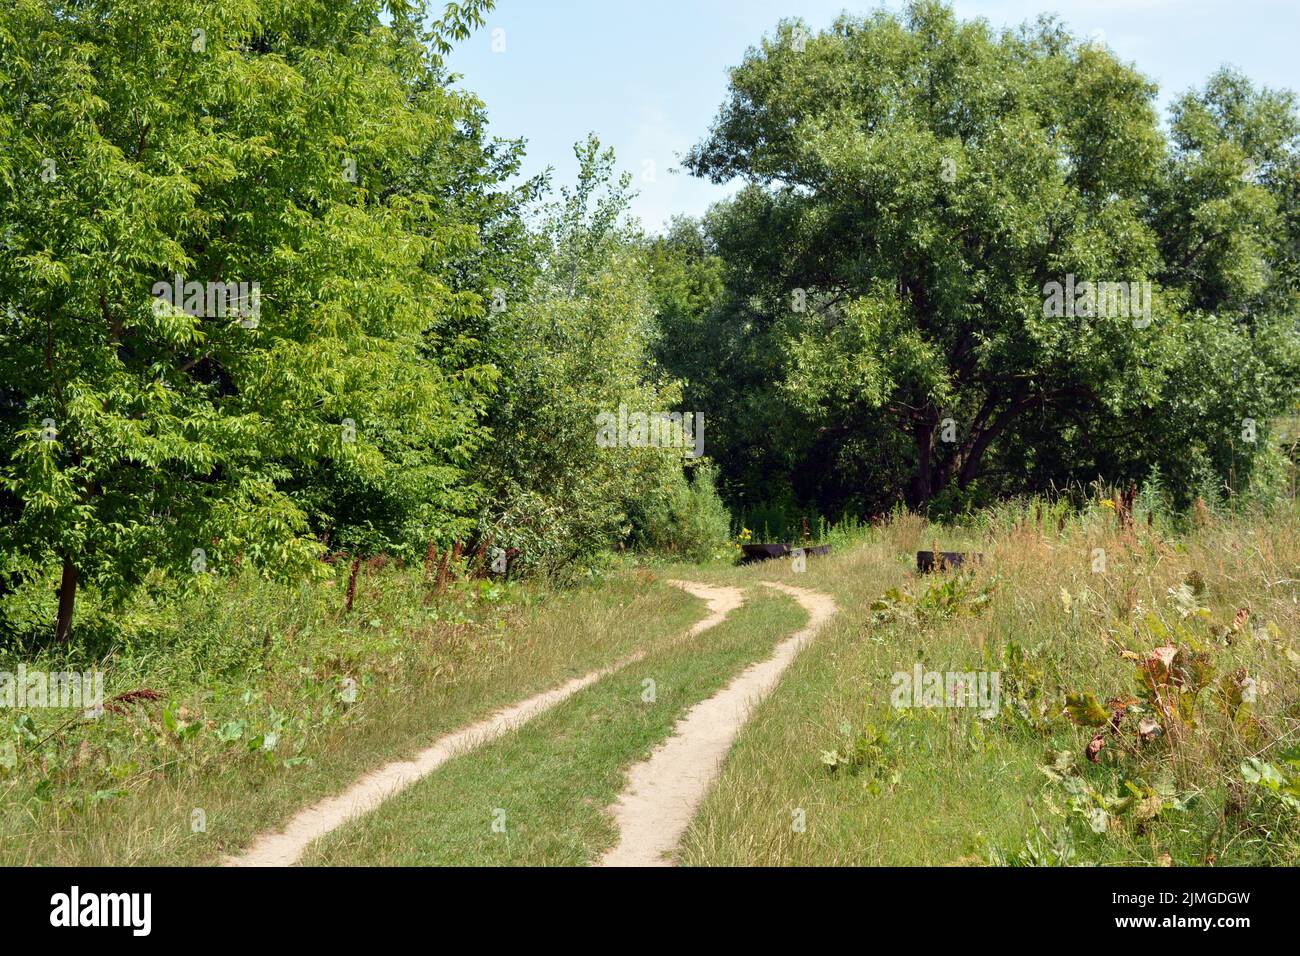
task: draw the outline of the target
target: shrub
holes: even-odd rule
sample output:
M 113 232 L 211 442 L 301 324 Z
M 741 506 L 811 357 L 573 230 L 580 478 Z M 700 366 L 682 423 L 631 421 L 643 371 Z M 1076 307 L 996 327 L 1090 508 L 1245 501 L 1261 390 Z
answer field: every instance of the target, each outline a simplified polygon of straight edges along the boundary
M 712 464 L 697 465 L 690 480 L 681 472 L 656 494 L 649 498 L 633 515 L 636 543 L 655 551 L 698 561 L 711 560 L 726 548 L 729 539 L 731 516 L 716 490 L 716 473 Z

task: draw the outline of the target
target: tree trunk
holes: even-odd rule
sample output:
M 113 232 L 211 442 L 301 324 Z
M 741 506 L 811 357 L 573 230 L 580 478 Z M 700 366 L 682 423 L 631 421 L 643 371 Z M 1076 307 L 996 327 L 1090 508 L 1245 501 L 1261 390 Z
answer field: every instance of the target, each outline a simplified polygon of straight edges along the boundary
M 966 490 L 978 474 L 984 454 L 995 437 L 1002 429 L 990 429 L 983 432 L 976 439 L 962 464 L 958 479 L 960 489 Z
M 927 507 L 933 493 L 933 423 L 927 418 L 917 418 L 913 426 L 913 437 L 917 454 L 917 462 L 912 484 L 910 506 L 919 512 Z
M 349 613 L 352 611 L 356 592 L 357 580 L 362 559 L 359 556 L 354 558 L 351 564 L 345 604 L 345 611 Z
M 79 577 L 78 570 L 70 559 L 64 558 L 62 574 L 59 592 L 58 614 L 56 626 L 56 640 L 60 643 L 67 644 L 70 638 L 71 627 L 75 608 L 75 601 Z
M 449 561 L 451 557 L 452 551 L 448 550 L 443 552 L 439 565 L 435 581 L 435 593 L 440 595 L 445 591 L 449 572 Z
M 1028 406 L 1029 402 L 1025 397 L 1023 388 L 1017 388 L 1005 412 L 994 420 L 989 426 L 977 434 L 963 462 L 958 475 L 959 486 L 964 492 L 977 476 L 984 455 L 990 446 Z

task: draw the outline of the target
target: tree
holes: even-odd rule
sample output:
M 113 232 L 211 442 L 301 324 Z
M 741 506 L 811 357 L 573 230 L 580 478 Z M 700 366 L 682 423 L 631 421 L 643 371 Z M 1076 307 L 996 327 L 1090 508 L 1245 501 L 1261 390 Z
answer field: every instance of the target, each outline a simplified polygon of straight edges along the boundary
M 495 440 L 482 458 L 489 500 L 483 532 L 498 547 L 520 549 L 519 564 L 567 576 L 611 547 L 628 540 L 647 502 L 685 489 L 681 448 L 602 446 L 598 441 L 598 417 L 624 407 L 644 414 L 672 408 L 681 393 L 676 382 L 661 379 L 651 360 L 656 322 L 643 237 L 627 216 L 630 176 L 616 176 L 614 154 L 591 136 L 574 148 L 580 167 L 576 182 L 541 210 L 537 226 L 537 268 L 529 283 L 499 300 L 499 333 L 503 338 L 501 388 L 487 418 Z
M 438 51 L 481 21 L 484 2 L 454 4 L 429 28 L 424 3 L 126 0 L 74 3 L 23 0 L 0 13 L 0 306 L 0 510 L 11 516 L 0 550 L 23 556 L 31 578 L 53 562 L 60 576 L 57 637 L 68 639 L 78 585 L 87 581 L 120 596 L 154 567 L 174 572 L 228 569 L 243 561 L 270 574 L 299 574 L 323 549 L 310 532 L 322 509 L 290 479 L 327 469 L 335 487 L 377 487 L 390 525 L 467 525 L 478 502 L 464 471 L 483 437 L 479 421 L 493 370 L 456 362 L 457 342 L 443 331 L 482 310 L 482 294 L 462 287 L 441 265 L 479 241 L 472 224 L 445 214 L 449 196 L 434 190 L 431 156 L 454 145 L 473 116 L 473 103 L 447 90 Z
M 708 137 L 688 157 L 693 173 L 720 181 L 742 176 L 749 185 L 711 217 L 711 235 L 727 265 L 736 321 L 771 342 L 786 400 L 803 410 L 819 433 L 882 448 L 882 422 L 910 444 L 908 504 L 923 509 L 949 482 L 963 491 L 990 474 L 995 459 L 1042 479 L 1072 479 L 1100 464 L 1107 478 L 1151 451 L 1125 443 L 1117 457 L 1093 439 L 1164 401 L 1183 359 L 1205 342 L 1209 327 L 1258 361 L 1260 385 L 1250 401 L 1263 418 L 1277 408 L 1280 354 L 1292 350 L 1273 336 L 1257 341 L 1241 321 L 1207 314 L 1185 275 L 1169 267 L 1168 216 L 1159 214 L 1158 196 L 1190 215 L 1199 215 L 1171 185 L 1179 173 L 1152 108 L 1156 87 L 1099 45 L 1078 42 L 1052 20 L 998 35 L 983 21 L 961 22 L 941 3 L 918 0 L 901 16 L 842 17 L 815 38 L 799 22 L 787 22 L 731 72 L 731 90 Z M 1260 270 L 1266 251 L 1244 240 L 1262 221 L 1250 209 L 1267 201 L 1238 179 L 1244 202 L 1216 204 L 1227 233 L 1214 237 L 1215 248 L 1251 254 L 1245 270 Z M 1184 382 L 1197 400 L 1168 408 L 1180 429 L 1206 423 L 1194 410 L 1207 391 Z

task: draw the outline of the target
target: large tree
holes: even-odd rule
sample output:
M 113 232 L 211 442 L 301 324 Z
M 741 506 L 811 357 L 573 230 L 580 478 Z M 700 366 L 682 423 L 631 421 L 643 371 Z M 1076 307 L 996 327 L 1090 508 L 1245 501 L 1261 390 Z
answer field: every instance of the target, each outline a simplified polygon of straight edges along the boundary
M 479 224 L 492 216 L 449 213 L 457 188 L 471 193 L 492 175 L 484 153 L 459 164 L 454 155 L 473 151 L 478 105 L 448 88 L 439 55 L 481 20 L 482 2 L 453 3 L 430 28 L 425 3 L 340 0 L 188 2 L 184 0 L 20 0 L 0 13 L 0 510 L 6 517 L 0 549 L 37 577 L 52 565 L 60 579 L 57 635 L 67 638 L 79 581 L 119 594 L 155 567 L 185 573 L 249 563 L 272 573 L 296 573 L 320 552 L 319 534 L 341 524 L 353 538 L 448 534 L 469 526 L 478 501 L 465 469 L 483 437 L 479 420 L 494 373 L 476 363 L 460 329 L 484 308 L 471 274 L 447 271 L 481 241 Z M 335 496 L 288 485 L 314 474 L 325 488 L 357 491 L 342 512 Z M 179 276 L 210 295 L 158 297 Z M 221 295 L 228 283 L 248 283 L 242 301 Z
M 1240 427 L 1243 406 L 1262 422 L 1280 406 L 1292 352 L 1279 297 L 1265 297 L 1261 277 L 1281 264 L 1274 245 L 1258 238 L 1277 216 L 1278 194 L 1265 179 L 1274 169 L 1246 176 L 1250 159 L 1276 165 L 1294 154 L 1293 111 L 1285 98 L 1265 98 L 1269 135 L 1233 145 L 1234 125 L 1211 116 L 1194 125 L 1185 105 L 1178 150 L 1170 146 L 1156 121 L 1153 84 L 1101 46 L 1077 41 L 1050 18 L 1016 31 L 995 32 L 985 21 L 962 22 L 942 3 L 920 0 L 900 15 L 844 16 L 816 37 L 800 22 L 786 22 L 731 71 L 730 92 L 710 133 L 688 157 L 691 171 L 719 182 L 742 177 L 746 188 L 710 217 L 710 232 L 727 267 L 732 323 L 764 342 L 786 402 L 804 412 L 817 435 L 888 451 L 885 426 L 910 445 L 908 503 L 922 508 L 949 483 L 964 490 L 989 473 L 995 455 L 1035 478 L 1119 477 L 1144 455 L 1128 447 L 1113 455 L 1113 434 L 1152 407 L 1177 417 L 1177 432 L 1214 431 L 1224 444 Z M 1196 351 L 1211 343 L 1237 355 L 1236 394 L 1217 406 L 1195 382 L 1173 384 Z M 1126 283 L 1151 292 L 1149 318 L 1087 300 L 1084 283 Z M 1047 291 L 1054 282 L 1079 288 L 1078 308 L 1054 308 Z M 1190 164 L 1204 170 L 1196 187 L 1184 185 Z M 1192 142 L 1197 130 L 1215 149 Z

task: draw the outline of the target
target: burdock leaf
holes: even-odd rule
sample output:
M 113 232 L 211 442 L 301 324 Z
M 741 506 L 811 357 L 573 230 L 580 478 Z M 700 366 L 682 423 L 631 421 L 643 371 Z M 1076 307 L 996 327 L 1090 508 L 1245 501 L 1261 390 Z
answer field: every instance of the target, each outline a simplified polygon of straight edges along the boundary
M 1098 700 L 1092 692 L 1067 693 L 1065 709 L 1070 718 L 1077 724 L 1084 726 L 1100 726 L 1110 721 L 1111 713 Z
M 1133 817 L 1139 822 L 1144 822 L 1153 819 L 1159 815 L 1163 808 L 1162 798 L 1157 794 L 1151 794 L 1138 800 L 1133 807 Z
M 1097 733 L 1090 741 L 1086 749 L 1086 755 L 1088 760 L 1095 763 L 1099 760 L 1100 754 L 1105 745 L 1105 738 L 1103 733 Z

